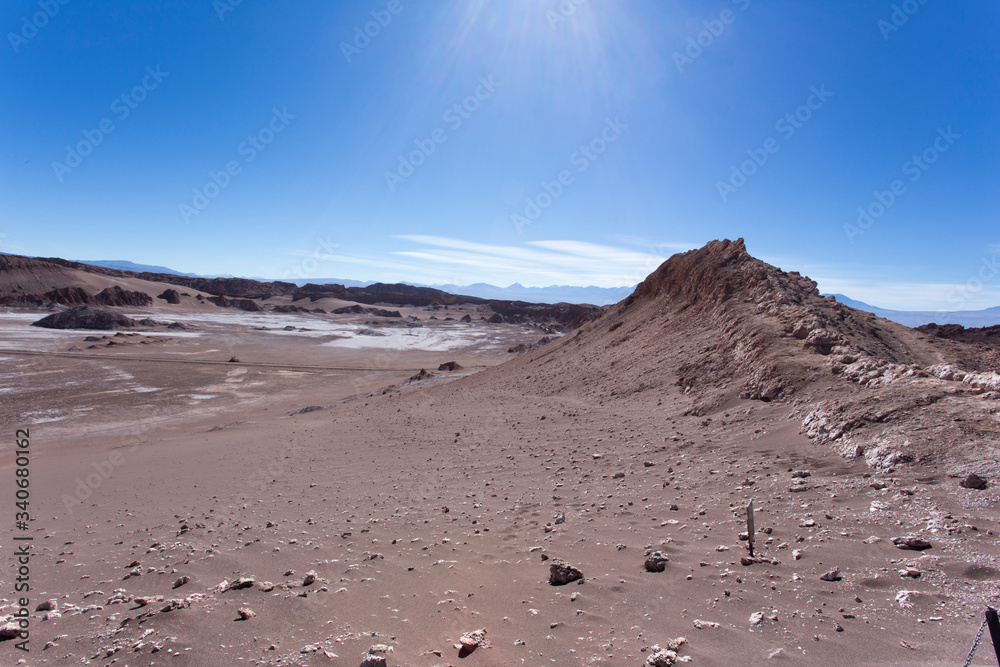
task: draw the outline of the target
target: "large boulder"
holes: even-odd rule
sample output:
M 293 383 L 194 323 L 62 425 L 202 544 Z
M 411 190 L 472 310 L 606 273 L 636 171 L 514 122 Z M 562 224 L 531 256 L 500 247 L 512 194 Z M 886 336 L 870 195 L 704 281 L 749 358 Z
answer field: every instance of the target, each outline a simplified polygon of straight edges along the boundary
M 32 323 L 32 326 L 54 329 L 114 330 L 133 328 L 138 325 L 136 321 L 118 312 L 102 308 L 87 306 L 76 306 L 65 311 L 54 313 Z

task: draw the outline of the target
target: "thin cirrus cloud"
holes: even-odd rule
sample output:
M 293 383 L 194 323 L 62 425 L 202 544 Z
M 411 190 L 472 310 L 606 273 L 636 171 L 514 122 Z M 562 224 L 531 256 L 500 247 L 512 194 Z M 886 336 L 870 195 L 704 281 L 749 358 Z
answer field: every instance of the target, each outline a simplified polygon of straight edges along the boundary
M 367 274 L 359 277 L 387 282 L 417 282 L 425 284 L 470 284 L 484 282 L 502 286 L 517 282 L 526 286 L 542 287 L 554 285 L 613 287 L 630 287 L 640 282 L 676 250 L 686 250 L 692 246 L 675 243 L 656 243 L 632 244 L 646 251 L 639 251 L 615 246 L 568 240 L 534 241 L 516 245 L 487 244 L 440 236 L 424 235 L 400 235 L 393 238 L 412 244 L 414 248 L 383 254 L 312 253 L 290 250 L 285 255 L 305 257 L 312 265 L 311 277 L 320 273 L 357 275 L 359 266 L 367 270 Z M 288 273 L 293 277 L 302 278 L 303 268 L 297 266 Z
M 450 276 L 461 275 L 468 282 L 491 282 L 505 284 L 516 282 L 530 286 L 546 286 L 554 284 L 611 287 L 631 286 L 640 281 L 667 258 L 657 254 L 586 242 L 559 240 L 527 242 L 521 245 L 501 245 L 478 243 L 444 237 L 420 235 L 402 235 L 395 238 L 424 246 L 418 249 L 397 251 L 392 254 L 434 265 Z M 660 244 L 658 250 L 668 245 Z

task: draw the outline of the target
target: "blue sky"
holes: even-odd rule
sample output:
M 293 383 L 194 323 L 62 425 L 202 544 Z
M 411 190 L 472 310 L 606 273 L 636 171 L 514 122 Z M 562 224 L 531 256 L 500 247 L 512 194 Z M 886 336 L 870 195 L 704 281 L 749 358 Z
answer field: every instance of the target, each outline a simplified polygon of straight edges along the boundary
M 886 307 L 932 309 L 981 308 L 1000 304 L 999 187 L 1000 5 L 989 0 L 884 2 L 748 0 L 654 2 L 595 0 L 277 2 L 261 0 L 171 1 L 5 0 L 0 7 L 3 134 L 0 138 L 0 251 L 81 259 L 124 259 L 205 274 L 450 283 L 624 285 L 636 283 L 671 254 L 719 238 L 744 237 L 751 253 L 783 268 L 810 274 L 823 289 Z

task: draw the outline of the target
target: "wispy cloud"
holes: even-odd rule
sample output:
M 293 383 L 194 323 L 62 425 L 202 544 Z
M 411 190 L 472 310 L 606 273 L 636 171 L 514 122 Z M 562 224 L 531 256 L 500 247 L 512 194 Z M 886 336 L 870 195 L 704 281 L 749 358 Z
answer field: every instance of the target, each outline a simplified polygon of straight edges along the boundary
M 554 284 L 611 287 L 631 286 L 640 281 L 666 259 L 666 257 L 612 246 L 569 240 L 534 241 L 516 245 L 502 245 L 478 243 L 445 237 L 420 235 L 405 235 L 395 237 L 424 247 L 416 249 L 395 251 L 395 255 L 421 261 L 446 270 L 449 274 L 457 272 L 468 277 L 469 282 L 491 282 L 504 285 L 516 282 L 529 286 L 546 286 Z
M 424 235 L 401 235 L 393 238 L 413 245 L 413 249 L 398 250 L 377 255 L 365 254 L 310 252 L 291 249 L 284 251 L 285 255 L 310 259 L 317 265 L 307 278 L 339 277 L 390 282 L 415 282 L 427 284 L 468 284 L 484 282 L 505 286 L 517 282 L 527 286 L 566 285 L 612 287 L 632 286 L 642 280 L 667 258 L 661 255 L 613 246 L 568 240 L 533 241 L 515 245 L 479 243 L 448 237 Z

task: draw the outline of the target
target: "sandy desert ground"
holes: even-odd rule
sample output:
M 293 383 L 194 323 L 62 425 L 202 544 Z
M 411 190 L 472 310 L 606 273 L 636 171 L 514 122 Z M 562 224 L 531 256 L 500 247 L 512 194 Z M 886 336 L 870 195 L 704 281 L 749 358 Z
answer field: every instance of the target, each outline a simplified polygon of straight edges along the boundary
M 572 333 L 512 359 L 508 346 L 537 341 L 540 331 L 526 326 L 426 322 L 427 311 L 412 310 L 428 327 L 386 326 L 383 336 L 361 335 L 367 319 L 142 308 L 127 314 L 186 323 L 188 329 L 131 336 L 89 331 L 44 331 L 26 325 L 40 313 L 14 309 L 0 317 L 5 493 L 1 615 L 16 613 L 14 536 L 31 536 L 30 654 L 0 642 L 4 665 L 360 665 L 375 645 L 367 665 L 425 666 L 694 664 L 955 665 L 964 662 L 987 605 L 1000 602 L 997 531 L 1000 416 L 993 348 L 959 349 L 821 298 L 808 278 L 780 272 L 747 256 L 741 242 L 716 243 L 668 261 L 626 300 Z M 30 429 L 31 522 L 16 531 L 13 506 L 15 430 Z M 549 583 L 554 561 L 578 567 L 583 578 L 560 586 Z M 747 562 L 746 505 L 754 500 L 756 560 Z M 994 664 L 988 633 L 972 665 Z M 660 573 L 645 569 L 650 551 L 667 558 Z M 988 481 L 984 490 L 959 486 L 970 472 Z M 458 361 L 458 371 L 436 371 L 446 361 Z M 434 376 L 410 380 L 422 368 Z

